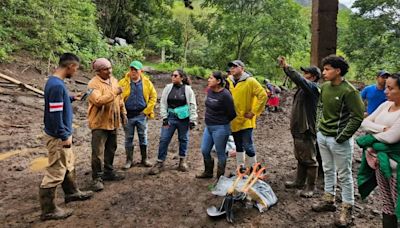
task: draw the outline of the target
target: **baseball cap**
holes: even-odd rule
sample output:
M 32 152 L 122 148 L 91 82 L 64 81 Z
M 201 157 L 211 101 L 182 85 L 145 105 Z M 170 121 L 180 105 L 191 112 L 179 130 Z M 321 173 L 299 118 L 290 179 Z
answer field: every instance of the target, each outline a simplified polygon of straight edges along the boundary
M 132 67 L 136 69 L 137 70 L 141 70 L 143 68 L 143 64 L 139 61 L 135 60 L 136 61 L 132 61 L 130 64 L 130 67 Z
M 228 63 L 228 67 L 237 66 L 243 67 L 246 65 L 240 60 L 233 60 L 235 61 L 230 61 L 232 62 Z
M 380 70 L 379 72 L 378 70 L 377 76 L 381 77 L 386 75 L 387 76 L 391 75 L 390 74 L 390 73 L 384 70 Z
M 300 69 L 304 72 L 309 73 L 315 76 L 319 79 L 321 76 L 321 72 L 319 68 L 315 66 L 311 66 L 309 67 L 301 67 Z

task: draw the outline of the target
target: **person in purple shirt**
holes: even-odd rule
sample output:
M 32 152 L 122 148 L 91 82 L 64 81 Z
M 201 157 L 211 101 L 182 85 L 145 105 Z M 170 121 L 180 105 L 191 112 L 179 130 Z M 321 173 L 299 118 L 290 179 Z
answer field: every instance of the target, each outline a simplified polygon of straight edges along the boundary
M 367 116 L 369 115 L 374 111 L 375 111 L 378 106 L 387 100 L 384 92 L 386 80 L 390 74 L 389 72 L 382 70 L 380 71 L 379 71 L 376 77 L 376 84 L 371 85 L 364 88 L 361 93 L 361 96 L 364 102 L 367 106 L 367 112 L 363 115 Z

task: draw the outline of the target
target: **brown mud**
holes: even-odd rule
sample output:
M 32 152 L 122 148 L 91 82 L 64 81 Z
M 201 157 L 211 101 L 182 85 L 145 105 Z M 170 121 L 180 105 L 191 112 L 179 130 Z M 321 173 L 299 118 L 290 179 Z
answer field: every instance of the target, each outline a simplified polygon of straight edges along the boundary
M 206 208 L 212 205 L 220 205 L 222 198 L 211 195 L 209 187 L 213 180 L 196 180 L 195 174 L 202 171 L 203 167 L 200 149 L 201 138 L 204 127 L 204 104 L 206 80 L 193 79 L 193 87 L 198 101 L 199 124 L 196 129 L 190 132 L 190 140 L 188 160 L 191 172 L 183 173 L 176 170 L 178 162 L 178 143 L 175 135 L 170 145 L 166 164 L 166 170 L 157 176 L 147 176 L 148 168 L 136 166 L 125 172 L 126 179 L 119 182 L 106 182 L 104 191 L 95 194 L 91 200 L 64 204 L 62 189 L 58 189 L 57 203 L 61 206 L 74 209 L 74 214 L 65 220 L 57 221 L 40 221 L 40 208 L 38 200 L 38 187 L 43 176 L 43 168 L 46 163 L 47 152 L 42 141 L 43 117 L 43 98 L 17 87 L 0 87 L 0 227 L 224 227 L 228 226 L 241 227 L 332 227 L 334 213 L 317 213 L 310 211 L 311 204 L 323 193 L 322 180 L 318 181 L 318 191 L 316 197 L 312 199 L 301 198 L 296 190 L 285 190 L 284 181 L 294 176 L 296 164 L 292 151 L 292 141 L 289 129 L 289 115 L 293 92 L 284 92 L 282 110 L 277 113 L 264 113 L 259 119 L 254 138 L 258 157 L 267 167 L 267 180 L 277 195 L 279 202 L 267 212 L 259 213 L 255 208 L 247 209 L 240 205 L 234 205 L 236 223 L 229 226 L 224 218 L 212 219 L 207 216 Z M 91 184 L 90 147 L 91 134 L 86 119 L 87 102 L 74 102 L 74 150 L 76 154 L 76 167 L 79 187 L 87 190 Z M 355 227 L 381 227 L 379 207 L 376 194 L 362 202 L 356 193 Z M 7 65 L 2 64 L 0 68 L 1 72 L 42 89 L 46 78 L 34 69 L 21 64 Z M 162 121 L 158 118 L 149 121 L 148 137 L 150 158 L 154 162 L 156 158 Z M 115 169 L 120 170 L 126 160 L 123 147 L 124 136 L 121 128 L 118 137 L 119 146 L 115 158 Z M 160 97 L 163 87 L 171 81 L 168 74 L 153 75 L 153 81 Z M 85 91 L 85 86 L 71 80 L 66 83 L 71 92 Z M 227 173 L 233 170 L 235 158 L 229 158 Z M 355 179 L 359 163 L 354 162 L 353 169 Z M 135 147 L 135 160 L 139 159 L 139 150 Z M 88 81 L 87 77 L 79 76 L 79 80 Z M 137 136 L 134 142 L 137 146 Z M 158 104 L 155 111 L 158 113 Z

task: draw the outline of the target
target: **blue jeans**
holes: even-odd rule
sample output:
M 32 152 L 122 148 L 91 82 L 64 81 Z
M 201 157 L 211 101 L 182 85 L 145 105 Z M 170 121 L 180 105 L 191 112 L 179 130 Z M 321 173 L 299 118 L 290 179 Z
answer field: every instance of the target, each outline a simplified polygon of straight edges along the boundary
M 124 128 L 125 132 L 125 148 L 132 148 L 133 146 L 135 128 L 137 128 L 137 132 L 139 140 L 139 145 L 147 145 L 147 120 L 145 115 L 139 115 L 128 119 L 128 122 Z
M 182 120 L 177 118 L 174 114 L 169 114 L 168 117 L 169 126 L 163 126 L 161 129 L 161 134 L 158 153 L 158 161 L 162 162 L 166 160 L 168 149 L 169 144 L 175 132 L 175 130 L 178 130 L 179 148 L 179 156 L 182 158 L 186 157 L 188 145 L 189 135 L 189 118 L 185 119 Z
M 337 143 L 334 137 L 326 136 L 319 132 L 317 134 L 317 139 L 321 155 L 324 173 L 324 191 L 333 195 L 335 195 L 336 189 L 336 181 L 337 177 L 336 175 L 338 172 L 338 178 L 341 184 L 342 192 L 342 198 L 343 202 L 354 205 L 354 185 L 352 175 L 352 159 L 354 148 L 354 143 L 352 138 L 342 143 Z
M 211 151 L 215 143 L 215 146 L 218 158 L 218 163 L 222 164 L 226 163 L 226 152 L 225 154 L 226 146 L 231 131 L 230 130 L 230 126 L 231 125 L 227 124 L 225 125 L 214 125 L 208 126 L 208 124 L 204 130 L 201 146 L 201 151 L 205 160 L 210 160 L 211 158 Z
M 255 150 L 253 142 L 253 130 L 252 128 L 248 128 L 248 129 L 241 130 L 237 132 L 233 132 L 232 135 L 233 135 L 236 147 L 236 151 L 239 152 L 244 152 L 244 150 L 249 157 L 254 157 L 255 155 Z

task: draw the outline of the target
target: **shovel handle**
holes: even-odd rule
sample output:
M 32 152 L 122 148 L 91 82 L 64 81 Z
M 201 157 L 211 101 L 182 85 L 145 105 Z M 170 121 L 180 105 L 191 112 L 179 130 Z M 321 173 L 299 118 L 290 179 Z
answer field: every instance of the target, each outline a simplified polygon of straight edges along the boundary
M 232 194 L 234 191 L 238 183 L 244 176 L 245 175 L 249 172 L 249 169 L 242 170 L 244 169 L 242 167 L 238 167 L 237 170 L 237 177 L 234 182 L 233 185 L 229 188 L 227 193 L 230 194 Z
M 252 168 L 252 172 L 247 179 L 242 189 L 244 189 L 252 180 L 256 174 L 259 169 L 261 168 L 261 164 L 259 163 L 255 163 Z
M 245 187 L 242 191 L 242 192 L 247 193 L 249 190 L 257 181 L 261 176 L 265 170 L 266 168 L 264 167 L 259 170 L 257 172 L 255 176 L 252 181 L 251 181 L 249 185 L 245 186 Z

